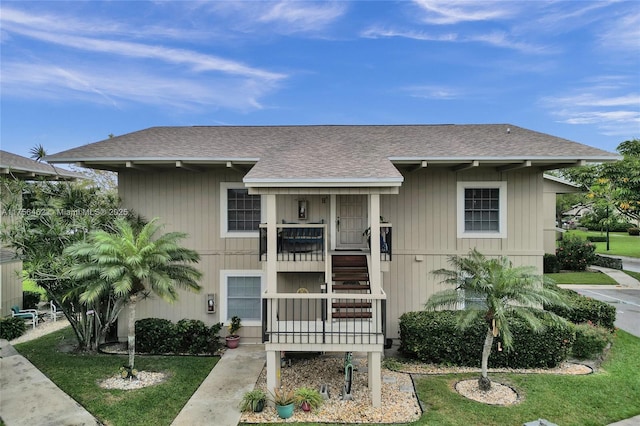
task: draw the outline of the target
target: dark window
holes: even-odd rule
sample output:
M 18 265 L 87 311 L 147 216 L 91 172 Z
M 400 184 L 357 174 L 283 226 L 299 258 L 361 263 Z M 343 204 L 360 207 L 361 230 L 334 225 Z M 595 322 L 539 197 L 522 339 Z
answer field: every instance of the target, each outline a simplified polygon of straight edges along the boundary
M 227 189 L 227 231 L 258 231 L 261 219 L 261 197 L 258 195 L 249 195 L 247 189 Z
M 500 192 L 498 188 L 465 188 L 465 194 L 464 219 L 465 227 L 465 231 L 496 232 L 500 232 L 500 223 L 499 198 Z

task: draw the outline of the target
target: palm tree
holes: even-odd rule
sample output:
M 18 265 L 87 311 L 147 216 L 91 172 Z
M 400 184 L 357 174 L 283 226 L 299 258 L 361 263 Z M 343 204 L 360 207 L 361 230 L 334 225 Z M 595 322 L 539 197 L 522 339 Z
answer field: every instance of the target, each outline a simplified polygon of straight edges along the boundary
M 522 318 L 537 332 L 543 329 L 545 320 L 562 323 L 567 322 L 555 314 L 543 310 L 542 304 L 566 306 L 562 295 L 553 289 L 543 285 L 548 279 L 535 273 L 535 268 L 527 266 L 514 267 L 507 257 L 501 257 L 497 259 L 488 259 L 474 248 L 467 257 L 455 256 L 449 257 L 449 262 L 454 268 L 453 270 L 441 269 L 431 272 L 444 278 L 443 283 L 455 285 L 454 289 L 443 290 L 432 295 L 425 305 L 425 309 L 432 310 L 439 308 L 459 309 L 464 302 L 464 309 L 459 316 L 458 328 L 465 329 L 480 317 L 487 323 L 487 330 L 482 353 L 481 376 L 478 382 L 481 390 L 489 390 L 492 384 L 487 375 L 488 362 L 494 338 L 500 335 L 505 349 L 510 350 L 513 345 L 513 339 L 508 320 L 509 314 L 514 314 Z
M 70 274 L 73 278 L 85 281 L 84 290 L 80 296 L 80 302 L 90 304 L 99 300 L 102 296 L 111 292 L 118 298 L 126 299 L 129 307 L 128 336 L 129 369 L 133 370 L 135 353 L 135 330 L 136 304 L 140 296 L 152 292 L 171 303 L 178 299 L 177 286 L 198 292 L 201 288 L 197 281 L 203 275 L 188 263 L 197 263 L 200 255 L 195 251 L 181 247 L 178 241 L 186 237 L 185 233 L 173 232 L 155 236 L 162 227 L 156 223 L 157 218 L 137 230 L 124 218 L 119 218 L 114 221 L 113 232 L 100 230 L 89 233 L 86 240 L 66 248 L 65 253 L 78 259 L 78 263 L 71 268 Z

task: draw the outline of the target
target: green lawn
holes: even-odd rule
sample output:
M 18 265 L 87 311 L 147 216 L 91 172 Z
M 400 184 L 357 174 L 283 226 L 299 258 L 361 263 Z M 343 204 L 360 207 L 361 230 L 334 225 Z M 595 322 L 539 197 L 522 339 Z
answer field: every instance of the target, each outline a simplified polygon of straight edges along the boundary
M 612 285 L 616 285 L 617 283 L 614 279 L 603 273 L 583 272 L 567 272 L 565 273 L 559 273 L 545 274 L 545 276 L 551 278 L 558 284 L 591 284 Z
M 63 390 L 70 395 L 103 423 L 114 426 L 121 425 L 170 425 L 173 420 L 217 362 L 218 357 L 162 356 L 136 356 L 136 368 L 143 371 L 166 372 L 170 375 L 167 381 L 158 385 L 136 390 L 107 390 L 98 386 L 97 382 L 117 373 L 120 366 L 127 364 L 127 357 L 99 354 L 76 354 L 59 352 L 57 348 L 61 342 L 75 341 L 70 327 L 33 341 L 16 345 L 16 349 Z
M 596 246 L 596 253 L 601 254 L 615 255 L 633 257 L 640 257 L 640 236 L 631 236 L 627 233 L 615 232 L 617 233 L 610 232 L 610 250 L 606 251 L 606 242 L 600 242 L 594 243 Z M 564 234 L 567 235 L 577 235 L 585 239 L 588 235 L 593 236 L 606 236 L 605 232 L 571 230 Z
M 454 382 L 475 376 L 468 374 L 417 377 L 416 382 L 417 393 L 427 410 L 414 425 L 432 424 L 443 425 L 517 425 L 540 418 L 562 425 L 604 425 L 640 414 L 640 385 L 637 374 L 640 369 L 640 339 L 618 329 L 611 352 L 597 373 L 585 376 L 560 376 L 544 374 L 493 374 L 491 379 L 513 386 L 524 399 L 521 403 L 508 407 L 489 406 L 466 399 L 451 389 Z M 123 356 L 97 355 L 61 353 L 57 349 L 60 343 L 74 338 L 68 328 L 27 343 L 16 345 L 16 349 L 48 376 L 63 390 L 72 396 L 105 424 L 114 425 L 169 425 L 218 360 L 212 357 L 172 357 L 140 356 L 136 358 L 137 365 L 141 370 L 170 372 L 170 379 L 163 384 L 134 391 L 103 390 L 96 382 L 113 374 L 127 359 Z
M 639 272 L 627 271 L 626 270 L 622 272 L 624 272 L 634 278 L 640 281 L 640 274 Z
M 597 373 L 584 376 L 567 376 L 536 374 L 495 374 L 490 377 L 494 380 L 511 385 L 523 396 L 523 401 L 519 404 L 508 407 L 489 406 L 469 400 L 459 395 L 450 388 L 455 382 L 475 375 L 458 375 L 426 376 L 417 380 L 416 387 L 420 399 L 428 408 L 417 424 L 435 424 L 444 426 L 471 425 L 519 425 L 541 418 L 562 426 L 589 426 L 604 425 L 640 414 L 640 383 L 637 378 L 640 367 L 640 339 L 620 330 L 608 358 Z

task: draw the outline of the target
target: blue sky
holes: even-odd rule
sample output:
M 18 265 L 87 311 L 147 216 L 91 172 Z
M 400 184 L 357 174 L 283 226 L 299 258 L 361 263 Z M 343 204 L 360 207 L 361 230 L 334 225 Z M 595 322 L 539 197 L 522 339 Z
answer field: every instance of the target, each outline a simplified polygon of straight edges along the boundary
M 636 1 L 473 1 L 328 2 L 80 1 L 12 2 L 3 0 L 0 6 L 1 76 L 1 148 L 27 157 L 30 148 L 40 144 L 50 153 L 153 126 L 223 125 L 510 123 L 612 151 L 624 140 L 640 137 L 640 4 Z

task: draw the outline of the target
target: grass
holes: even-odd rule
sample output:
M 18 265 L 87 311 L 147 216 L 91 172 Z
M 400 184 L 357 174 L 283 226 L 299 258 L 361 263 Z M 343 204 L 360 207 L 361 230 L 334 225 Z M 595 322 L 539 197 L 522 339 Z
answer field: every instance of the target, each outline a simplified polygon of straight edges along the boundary
M 640 236 L 631 236 L 625 232 L 610 232 L 610 250 L 606 251 L 606 242 L 596 242 L 596 253 L 601 254 L 635 257 L 640 258 Z M 606 236 L 606 232 L 591 231 L 569 230 L 566 234 L 577 235 L 585 239 L 588 236 Z
M 583 272 L 568 272 L 564 273 L 557 273 L 545 274 L 545 276 L 551 278 L 558 284 L 591 284 L 614 285 L 618 284 L 614 279 L 603 273 Z
M 640 281 L 640 272 L 636 272 L 624 270 L 623 272 L 624 272 L 634 278 Z
M 557 424 L 569 426 L 574 425 L 589 426 L 604 425 L 640 414 L 640 382 L 637 375 L 640 368 L 640 339 L 625 332 L 619 330 L 613 346 L 606 361 L 597 373 L 584 376 L 562 376 L 539 374 L 495 374 L 490 376 L 493 380 L 513 386 L 525 399 L 519 404 L 508 407 L 489 406 L 469 400 L 451 390 L 451 385 L 460 380 L 477 376 L 472 374 L 458 375 L 428 376 L 417 380 L 416 387 L 419 397 L 428 408 L 417 424 L 460 425 L 516 425 L 543 418 Z
M 165 372 L 169 374 L 169 379 L 158 385 L 130 391 L 104 389 L 98 386 L 98 381 L 116 374 L 120 366 L 127 364 L 127 356 L 96 354 L 79 354 L 58 352 L 58 347 L 63 342 L 76 342 L 70 327 L 32 341 L 16 345 L 16 349 L 63 390 L 106 425 L 170 425 L 179 412 L 217 362 L 218 358 L 182 356 L 167 357 L 157 356 L 136 356 L 136 369 L 146 371 Z

